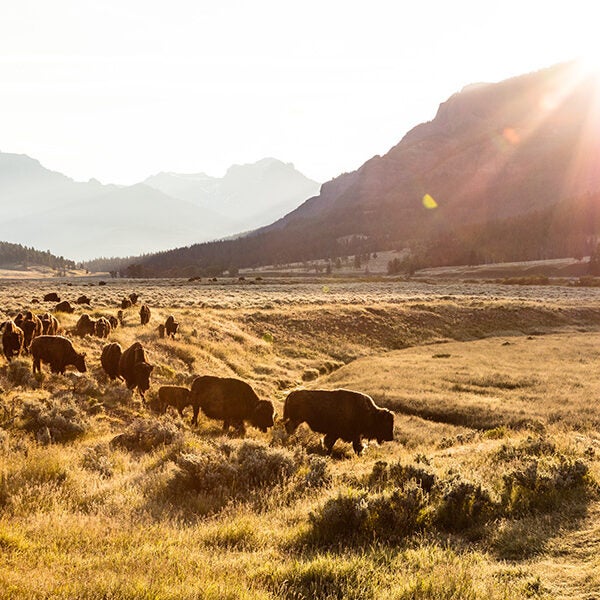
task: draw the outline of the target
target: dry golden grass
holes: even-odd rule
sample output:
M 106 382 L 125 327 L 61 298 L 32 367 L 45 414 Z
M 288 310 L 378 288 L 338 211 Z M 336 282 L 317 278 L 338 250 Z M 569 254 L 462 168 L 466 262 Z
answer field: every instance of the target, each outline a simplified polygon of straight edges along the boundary
M 109 336 L 124 347 L 141 340 L 154 367 L 150 398 L 162 384 L 189 385 L 196 374 L 242 377 L 281 411 L 286 394 L 296 386 L 358 388 L 396 412 L 395 442 L 369 446 L 361 457 L 355 457 L 349 444 L 338 442 L 331 458 L 323 457 L 318 437 L 303 426 L 289 439 L 279 424 L 266 435 L 250 427 L 245 441 L 222 436 L 219 423 L 201 417 L 196 429 L 174 412 L 159 419 L 119 382 L 110 382 L 99 367 L 103 339 L 73 337 L 74 345 L 88 353 L 88 373 L 33 376 L 29 358 L 0 364 L 0 598 L 358 598 L 433 599 L 592 598 L 599 588 L 600 440 L 597 411 L 600 305 L 594 289 L 501 289 L 491 285 L 388 283 L 270 283 L 108 282 L 108 286 L 61 285 L 48 281 L 0 284 L 0 318 L 31 307 L 40 314 L 54 305 L 30 302 L 52 290 L 73 301 L 84 292 L 92 298 L 92 308 L 78 306 L 75 315 L 57 315 L 67 332 L 82 314 L 116 315 L 121 299 L 135 289 L 152 310 L 151 324 L 141 327 L 138 306 L 125 310 L 125 325 Z M 431 491 L 414 498 L 421 508 L 401 518 L 399 505 L 408 511 L 416 482 L 409 473 L 424 473 L 437 483 Z M 159 339 L 156 328 L 171 313 L 181 325 L 177 340 Z M 531 490 L 521 480 L 536 467 Z M 466 504 L 447 503 L 464 491 Z M 473 508 L 476 498 L 486 508 L 481 514 Z M 129 436 L 125 445 L 112 442 L 121 435 Z

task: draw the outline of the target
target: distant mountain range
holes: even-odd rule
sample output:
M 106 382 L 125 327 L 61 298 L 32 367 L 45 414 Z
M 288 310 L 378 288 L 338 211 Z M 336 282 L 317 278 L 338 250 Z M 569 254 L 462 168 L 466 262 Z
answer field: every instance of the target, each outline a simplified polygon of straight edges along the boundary
M 323 185 L 319 194 L 309 199 L 287 215 L 241 239 L 198 245 L 143 259 L 135 266 L 134 272 L 149 275 L 188 273 L 195 270 L 254 266 L 318 258 L 326 258 L 373 250 L 411 248 L 412 256 L 421 264 L 435 265 L 522 260 L 582 255 L 592 250 L 600 236 L 600 134 L 600 85 L 598 78 L 584 73 L 576 63 L 567 63 L 497 83 L 470 85 L 441 104 L 434 120 L 415 127 L 384 156 L 375 156 L 353 173 L 346 173 Z
M 53 253 L 80 260 L 104 256 L 130 256 L 153 252 L 233 235 L 271 222 L 319 191 L 320 184 L 305 177 L 290 165 L 272 158 L 263 159 L 253 164 L 232 166 L 223 178 L 214 178 L 203 175 L 184 175 L 173 173 L 160 173 L 134 186 L 103 185 L 95 180 L 76 182 L 62 174 L 48 170 L 37 161 L 25 155 L 0 153 L 0 195 L 3 213 L 0 222 L 0 240 L 51 249 Z

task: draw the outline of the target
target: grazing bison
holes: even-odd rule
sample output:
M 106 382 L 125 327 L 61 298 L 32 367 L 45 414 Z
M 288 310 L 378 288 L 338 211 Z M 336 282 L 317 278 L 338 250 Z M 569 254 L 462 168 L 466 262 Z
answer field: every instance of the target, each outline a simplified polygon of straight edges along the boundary
M 121 309 L 125 310 L 126 309 L 130 308 L 132 305 L 132 303 L 130 299 L 128 298 L 123 298 L 121 302 Z
M 59 322 L 54 316 L 49 313 L 46 313 L 40 317 L 42 325 L 42 335 L 57 335 L 59 328 Z
M 95 328 L 94 332 L 97 337 L 103 338 L 107 338 L 111 331 L 111 324 L 109 320 L 105 317 L 101 317 L 95 321 Z
M 70 303 L 70 302 L 65 300 L 66 301 L 59 302 L 56 306 L 55 305 L 54 312 L 58 312 L 73 313 L 75 309 L 74 308 Z
M 42 335 L 37 337 L 32 341 L 30 350 L 33 360 L 33 372 L 41 372 L 41 362 L 45 362 L 49 364 L 52 372 L 57 373 L 64 374 L 66 367 L 72 365 L 76 367 L 79 372 L 86 372 L 85 356 L 85 352 L 79 353 L 75 351 L 70 340 L 61 336 L 46 336 Z
M 138 294 L 134 292 L 128 295 L 132 305 L 135 305 L 137 302 L 139 298 L 139 294 Z
M 122 353 L 122 347 L 117 343 L 110 343 L 103 347 L 101 355 L 101 365 L 111 380 L 119 378 L 119 364 Z
M 167 336 L 174 339 L 175 335 L 178 331 L 179 323 L 175 321 L 173 315 L 169 315 L 165 322 L 165 332 Z
M 359 455 L 362 451 L 361 437 L 375 439 L 380 442 L 393 440 L 394 417 L 392 412 L 386 409 L 377 407 L 370 396 L 354 391 L 343 389 L 334 390 L 300 390 L 292 391 L 285 400 L 283 416 L 287 433 L 293 433 L 300 423 L 306 422 L 313 431 L 325 434 L 324 444 L 330 454 L 337 438 L 352 443 L 355 452 Z
M 151 404 L 151 408 L 157 412 L 164 414 L 168 406 L 172 406 L 177 409 L 181 417 L 183 417 L 183 410 L 192 404 L 190 389 L 179 386 L 161 386 L 158 391 L 158 400 Z
M 27 311 L 22 321 L 20 326 L 24 334 L 24 348 L 25 352 L 28 352 L 32 341 L 35 337 L 42 335 L 43 327 L 41 320 L 35 315 L 31 311 Z
M 1 328 L 3 329 L 2 339 L 3 351 L 6 358 L 9 362 L 15 357 L 19 356 L 23 350 L 24 340 L 24 333 L 22 329 L 15 324 L 11 319 L 2 324 Z
M 144 398 L 144 393 L 149 389 L 150 385 L 149 379 L 153 366 L 146 362 L 145 353 L 142 345 L 138 342 L 134 342 L 131 346 L 122 353 L 119 362 L 119 374 L 125 381 L 128 388 L 132 390 L 137 387 L 142 398 Z
M 43 298 L 44 301 L 60 302 L 61 301 L 59 296 L 56 292 L 52 292 L 44 295 Z
M 82 295 L 76 299 L 76 304 L 82 305 L 80 304 L 85 304 L 89 305 L 92 303 L 91 302 L 90 298 L 85 295 Z
M 119 321 L 118 318 L 112 315 L 110 316 L 107 317 L 107 318 L 110 324 L 112 330 L 116 329 L 119 325 Z
M 140 309 L 140 318 L 141 324 L 142 326 L 147 324 L 150 320 L 151 314 L 150 308 L 145 304 L 143 304 Z
M 161 339 L 165 337 L 165 325 L 163 324 L 159 324 L 157 328 L 158 330 L 159 336 Z
M 95 335 L 96 322 L 87 313 L 83 313 L 80 317 L 77 322 L 73 331 L 74 334 L 82 337 L 86 335 Z
M 223 421 L 223 430 L 227 431 L 230 425 L 235 427 L 241 434 L 245 433 L 244 420 L 248 421 L 255 427 L 264 432 L 274 424 L 274 407 L 270 401 L 260 400 L 250 385 L 238 379 L 212 376 L 199 376 L 194 379 L 191 388 L 191 397 L 193 409 L 193 415 L 192 424 L 197 424 L 197 419 L 200 408 L 207 417 Z

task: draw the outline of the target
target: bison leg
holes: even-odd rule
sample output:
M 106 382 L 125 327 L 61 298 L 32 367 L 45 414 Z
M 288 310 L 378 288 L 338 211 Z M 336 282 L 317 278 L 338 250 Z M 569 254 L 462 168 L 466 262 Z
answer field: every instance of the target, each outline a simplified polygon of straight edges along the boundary
M 352 442 L 353 448 L 356 454 L 360 456 L 363 450 L 363 446 L 361 442 L 360 438 L 355 438 Z
M 232 424 L 237 432 L 242 436 L 245 436 L 246 432 L 245 425 L 244 421 L 241 419 L 239 420 L 232 423 Z
M 199 405 L 193 405 L 193 416 L 191 422 L 192 425 L 197 425 L 199 410 Z
M 290 435 L 292 435 L 298 427 L 299 423 L 290 419 L 285 422 L 285 426 L 286 432 Z
M 333 434 L 329 433 L 325 435 L 324 442 L 325 447 L 328 454 L 331 454 L 334 445 L 338 438 L 338 437 Z
M 33 372 L 34 374 L 37 372 L 41 372 L 41 363 L 39 358 L 34 357 L 33 360 Z

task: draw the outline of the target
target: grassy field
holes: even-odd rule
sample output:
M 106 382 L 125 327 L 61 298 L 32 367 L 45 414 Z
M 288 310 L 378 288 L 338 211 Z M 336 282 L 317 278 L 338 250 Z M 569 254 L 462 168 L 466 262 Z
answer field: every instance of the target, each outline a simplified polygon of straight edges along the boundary
M 101 287 L 84 280 L 0 282 L 0 320 L 30 307 L 39 314 L 54 306 L 40 299 L 50 290 L 71 301 L 86 293 L 93 305 L 57 317 L 68 331 L 82 314 L 116 315 L 122 297 L 136 290 L 153 311 L 150 325 L 140 326 L 138 306 L 125 310 L 125 322 L 109 338 L 125 346 L 141 340 L 154 367 L 149 400 L 163 384 L 189 385 L 197 374 L 211 374 L 244 378 L 281 413 L 286 394 L 297 387 L 346 387 L 363 391 L 395 413 L 395 440 L 379 446 L 372 442 L 358 458 L 349 444 L 337 442 L 331 458 L 323 454 L 319 437 L 303 426 L 290 437 L 279 423 L 265 435 L 249 426 L 246 438 L 222 435 L 219 423 L 201 416 L 197 428 L 190 425 L 191 414 L 156 416 L 120 383 L 108 381 L 98 362 L 105 339 L 73 337 L 74 346 L 87 352 L 88 372 L 33 376 L 27 357 L 0 366 L 0 598 L 138 598 L 433 599 L 596 598 L 600 589 L 600 418 L 597 408 L 600 386 L 600 292 L 597 288 L 451 283 L 257 280 L 208 283 L 171 280 L 143 282 L 111 281 Z M 159 339 L 156 328 L 171 313 L 181 323 L 177 340 Z

